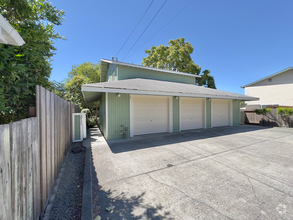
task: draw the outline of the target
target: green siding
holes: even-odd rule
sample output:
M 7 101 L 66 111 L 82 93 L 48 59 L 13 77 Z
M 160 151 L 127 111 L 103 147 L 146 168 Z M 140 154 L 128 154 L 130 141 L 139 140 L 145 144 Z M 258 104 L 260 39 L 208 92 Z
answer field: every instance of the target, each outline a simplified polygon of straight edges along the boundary
M 125 138 L 129 138 L 130 134 L 129 129 L 130 131 L 130 101 L 129 97 L 130 98 L 129 94 L 120 94 L 120 97 L 117 96 L 117 93 L 108 93 L 108 135 L 107 140 L 122 139 L 124 135 L 120 134 L 123 127 L 127 127 L 127 131 L 125 137 Z
M 104 136 L 106 133 L 106 114 L 105 103 L 106 105 L 105 93 L 102 93 L 100 102 L 100 106 L 99 110 L 100 110 L 99 114 L 100 122 L 100 129 Z
M 211 128 L 211 100 L 207 99 L 206 100 L 206 128 Z
M 178 132 L 180 131 L 180 127 L 179 122 L 180 124 L 179 115 L 179 97 L 177 100 L 176 97 L 173 97 L 173 132 Z
M 79 140 L 81 139 L 80 134 L 80 115 L 74 115 L 74 134 L 75 140 Z
M 233 126 L 238 126 L 240 123 L 240 102 L 238 100 L 234 100 L 232 101 L 233 103 Z
M 160 72 L 157 71 L 147 70 L 136 68 L 130 67 L 118 66 L 118 80 L 130 79 L 137 78 L 143 78 L 150 79 L 163 80 L 167 81 L 184 83 L 189 84 L 195 84 L 195 78 L 191 76 L 178 75 L 176 74 Z

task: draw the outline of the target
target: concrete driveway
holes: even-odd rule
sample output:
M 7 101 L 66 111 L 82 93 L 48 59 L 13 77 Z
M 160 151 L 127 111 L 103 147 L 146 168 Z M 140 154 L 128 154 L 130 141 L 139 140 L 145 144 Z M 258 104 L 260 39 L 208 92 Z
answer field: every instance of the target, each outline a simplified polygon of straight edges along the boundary
M 91 130 L 92 136 L 92 149 L 94 169 L 94 195 L 96 211 L 100 208 L 99 215 L 104 219 L 174 219 L 293 219 L 293 129 L 277 128 L 269 128 L 244 125 L 236 127 L 227 127 L 171 133 L 139 136 L 129 139 L 105 142 L 98 130 Z M 105 207 L 115 206 L 112 213 L 106 212 Z

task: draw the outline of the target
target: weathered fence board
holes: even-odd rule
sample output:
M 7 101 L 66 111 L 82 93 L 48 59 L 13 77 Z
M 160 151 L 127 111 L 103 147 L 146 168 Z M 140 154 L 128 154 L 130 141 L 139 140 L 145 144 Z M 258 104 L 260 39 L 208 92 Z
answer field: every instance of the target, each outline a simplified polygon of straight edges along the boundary
M 37 117 L 26 119 L 6 125 L 0 125 L 0 219 L 39 219 L 40 214 L 43 212 L 52 191 L 54 181 L 57 177 L 65 152 L 72 140 L 71 123 L 73 113 L 79 109 L 75 106 L 64 100 L 40 86 L 36 86 L 36 103 Z
M 0 219 L 5 219 L 9 220 L 12 219 L 11 212 L 11 165 L 10 152 L 10 148 L 0 147 Z M 5 125 L 0 126 L 0 146 L 10 146 L 9 128 L 9 124 Z

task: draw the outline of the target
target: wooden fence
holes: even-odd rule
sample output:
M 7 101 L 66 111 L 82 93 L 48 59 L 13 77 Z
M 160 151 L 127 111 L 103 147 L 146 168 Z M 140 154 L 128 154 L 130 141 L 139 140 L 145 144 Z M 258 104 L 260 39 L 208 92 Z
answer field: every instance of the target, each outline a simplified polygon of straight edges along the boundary
M 72 140 L 72 113 L 79 112 L 79 108 L 45 89 L 36 85 L 36 101 L 37 117 L 30 118 L 4 125 L 0 125 L 0 219 L 39 219 L 40 214 L 44 211 L 48 200 L 51 194 L 53 185 L 56 178 L 66 151 Z
M 276 108 L 272 108 L 269 117 L 261 115 L 257 115 L 254 111 L 244 111 L 244 120 L 245 124 L 258 124 L 264 126 L 274 126 L 278 127 L 281 122 L 282 125 L 282 121 L 281 116 L 276 113 L 277 109 Z M 293 116 L 291 116 L 288 121 L 289 127 L 293 127 Z M 280 123 L 276 122 L 279 121 Z

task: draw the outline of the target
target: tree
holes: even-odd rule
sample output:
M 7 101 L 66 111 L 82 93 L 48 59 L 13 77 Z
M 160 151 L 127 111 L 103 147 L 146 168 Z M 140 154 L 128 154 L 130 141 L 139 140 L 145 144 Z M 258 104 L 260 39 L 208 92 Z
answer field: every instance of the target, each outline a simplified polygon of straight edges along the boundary
M 74 65 L 71 70 L 68 74 L 69 78 L 66 80 L 65 87 L 67 95 L 66 94 L 67 100 L 68 100 L 77 105 L 81 107 L 88 108 L 91 112 L 93 108 L 98 106 L 98 104 L 96 103 L 85 103 L 81 90 L 81 85 L 86 84 L 95 83 L 99 83 L 100 81 L 100 63 L 98 64 L 94 64 L 90 62 L 84 62 L 83 64 L 79 65 Z
M 276 117 L 272 114 L 271 113 L 271 109 L 269 108 L 259 109 L 255 109 L 256 114 L 261 115 L 262 115 L 273 121 L 277 123 L 279 127 L 289 127 L 289 118 L 292 114 L 293 116 L 293 110 L 292 108 L 288 108 L 281 107 L 277 108 L 276 113 L 280 115 L 281 117 L 281 121 Z
M 278 113 L 281 117 L 282 121 L 282 125 L 286 127 L 289 127 L 289 119 L 291 115 L 292 117 L 293 113 L 293 109 L 292 108 L 288 108 L 281 107 L 277 108 L 277 115 Z
M 143 59 L 142 65 L 151 67 L 164 69 L 175 70 L 186 73 L 194 74 L 199 75 L 201 71 L 201 67 L 194 63 L 195 62 L 191 59 L 191 55 L 194 49 L 189 42 L 185 42 L 185 38 L 181 37 L 183 38 L 168 41 L 169 46 L 160 45 L 157 47 L 152 45 L 151 49 L 144 51 L 149 55 Z M 214 78 L 210 74 L 210 70 L 204 70 L 202 73 L 201 78 L 197 78 L 196 84 L 200 86 L 204 86 L 216 89 Z
M 51 65 L 50 61 L 56 50 L 53 40 L 60 39 L 64 39 L 59 33 L 55 33 L 54 25 L 60 25 L 64 19 L 64 12 L 57 9 L 45 0 L 4 0 L 0 2 L 0 12 L 19 33 L 26 43 L 20 47 L 5 45 L 0 45 L 0 89 L 3 93 L 2 99 L 0 99 L 1 104 L 0 115 L 0 123 L 6 123 L 28 117 L 28 108 L 31 103 L 35 102 L 35 85 L 37 84 L 47 88 L 51 86 L 49 79 L 51 72 Z

